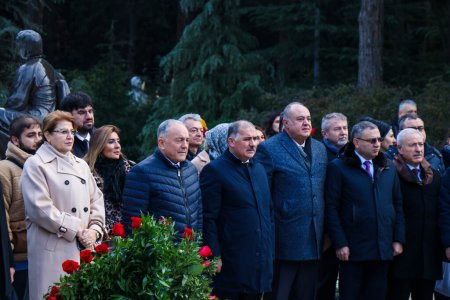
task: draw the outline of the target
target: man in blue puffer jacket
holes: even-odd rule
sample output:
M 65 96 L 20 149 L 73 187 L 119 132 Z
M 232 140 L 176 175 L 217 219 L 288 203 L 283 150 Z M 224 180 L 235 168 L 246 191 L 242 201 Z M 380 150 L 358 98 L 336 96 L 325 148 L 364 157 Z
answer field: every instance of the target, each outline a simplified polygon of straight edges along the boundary
M 136 165 L 127 175 L 123 195 L 123 220 L 126 230 L 130 232 L 131 217 L 140 216 L 141 212 L 152 215 L 156 218 L 165 217 L 171 217 L 175 225 L 175 229 L 181 237 L 186 227 L 198 232 L 202 232 L 202 209 L 201 192 L 199 186 L 198 172 L 194 165 L 186 159 L 189 136 L 187 128 L 182 122 L 170 119 L 163 122 L 159 125 L 157 133 L 158 147 L 155 153 Z

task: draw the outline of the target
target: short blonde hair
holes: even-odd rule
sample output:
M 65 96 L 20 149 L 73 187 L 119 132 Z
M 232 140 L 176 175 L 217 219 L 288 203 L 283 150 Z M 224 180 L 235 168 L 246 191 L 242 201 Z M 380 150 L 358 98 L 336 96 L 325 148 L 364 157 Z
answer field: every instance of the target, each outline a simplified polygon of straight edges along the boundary
M 75 123 L 74 118 L 71 113 L 62 111 L 61 110 L 57 110 L 50 113 L 44 118 L 43 123 L 43 132 L 47 132 L 51 133 L 55 128 L 59 122 L 63 121 L 67 121 L 71 123 L 72 123 L 73 129 L 76 131 L 77 127 Z M 45 135 L 44 138 L 45 140 Z

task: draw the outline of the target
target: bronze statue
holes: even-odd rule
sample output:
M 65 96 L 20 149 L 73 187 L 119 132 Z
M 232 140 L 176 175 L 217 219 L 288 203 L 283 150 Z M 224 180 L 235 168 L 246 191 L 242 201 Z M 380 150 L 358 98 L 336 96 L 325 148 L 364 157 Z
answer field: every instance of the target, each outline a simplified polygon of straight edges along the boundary
M 43 50 L 42 39 L 39 33 L 32 30 L 23 30 L 18 33 L 16 39 L 16 43 L 20 57 L 26 62 L 18 68 L 13 86 L 12 87 L 12 92 L 8 98 L 4 108 L 0 108 L 0 156 L 3 156 L 6 148 L 6 144 L 9 139 L 9 125 L 14 118 L 20 115 L 26 114 L 31 115 L 42 121 L 45 116 L 50 112 L 54 111 L 57 105 L 58 98 L 63 97 L 69 93 L 68 87 L 61 74 L 55 71 L 51 64 L 43 58 Z

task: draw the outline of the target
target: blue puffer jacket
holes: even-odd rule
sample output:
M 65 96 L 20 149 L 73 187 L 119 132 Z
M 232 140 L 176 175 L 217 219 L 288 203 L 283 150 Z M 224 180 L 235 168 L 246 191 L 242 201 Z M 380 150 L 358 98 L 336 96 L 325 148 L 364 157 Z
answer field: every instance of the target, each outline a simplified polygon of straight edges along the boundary
M 131 216 L 140 216 L 141 212 L 150 214 L 159 219 L 161 217 L 171 217 L 175 224 L 175 228 L 181 236 L 187 226 L 197 232 L 202 232 L 202 205 L 198 174 L 197 170 L 193 164 L 187 160 L 181 163 L 179 169 L 175 166 L 157 149 L 155 153 L 138 164 L 127 174 L 123 195 L 124 206 L 123 207 L 123 221 L 128 233 L 131 226 Z

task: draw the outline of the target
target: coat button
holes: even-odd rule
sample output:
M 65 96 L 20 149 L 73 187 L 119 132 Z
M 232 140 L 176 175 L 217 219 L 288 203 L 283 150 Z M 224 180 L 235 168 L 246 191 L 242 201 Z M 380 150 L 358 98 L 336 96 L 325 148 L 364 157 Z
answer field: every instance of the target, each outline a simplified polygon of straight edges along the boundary
M 65 183 L 65 185 L 69 185 L 70 181 L 69 183 L 69 180 L 67 180 L 63 183 Z
M 81 179 L 81 183 L 84 184 L 87 182 L 83 179 Z
M 72 208 L 71 212 L 72 211 L 74 213 L 78 210 L 76 208 Z
M 88 208 L 86 207 L 84 207 L 84 212 L 88 212 Z

